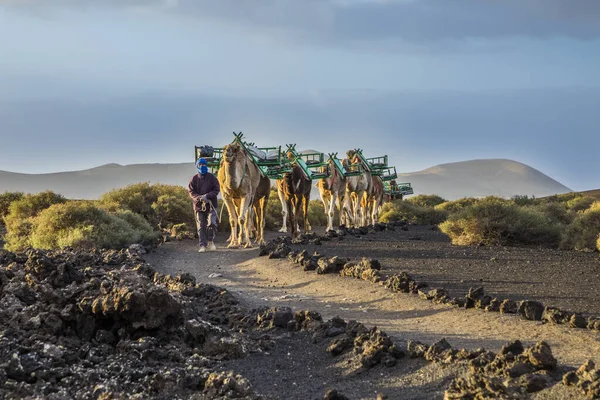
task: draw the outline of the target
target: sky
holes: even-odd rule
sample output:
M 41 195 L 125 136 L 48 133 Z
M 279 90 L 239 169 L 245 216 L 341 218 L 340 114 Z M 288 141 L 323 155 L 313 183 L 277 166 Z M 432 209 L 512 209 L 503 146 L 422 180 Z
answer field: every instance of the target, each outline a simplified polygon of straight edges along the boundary
M 0 170 L 29 173 L 42 173 L 88 169 L 105 164 L 168 163 L 193 162 L 194 145 L 223 146 L 233 140 L 232 132 L 243 131 L 248 140 L 266 148 L 295 142 L 297 148 L 342 153 L 351 148 L 362 148 L 367 157 L 386 155 L 399 172 L 415 172 L 440 164 L 474 159 L 499 158 L 515 160 L 530 165 L 576 191 L 600 188 L 600 0 L 585 0 L 61 0 L 0 0 Z

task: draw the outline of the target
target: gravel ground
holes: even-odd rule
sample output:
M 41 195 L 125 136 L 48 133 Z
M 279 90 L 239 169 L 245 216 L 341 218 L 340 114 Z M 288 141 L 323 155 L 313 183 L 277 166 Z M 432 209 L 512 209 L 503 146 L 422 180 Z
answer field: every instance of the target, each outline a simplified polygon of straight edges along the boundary
M 405 271 L 418 281 L 425 281 L 432 287 L 446 288 L 452 296 L 464 296 L 470 288 L 482 286 L 487 294 L 493 297 L 508 298 L 515 300 L 537 300 L 546 305 L 558 307 L 567 311 L 580 312 L 586 315 L 600 315 L 600 258 L 597 253 L 587 253 L 527 247 L 497 247 L 453 246 L 447 236 L 434 227 L 410 225 L 407 231 L 400 229 L 361 236 L 346 236 L 341 240 L 334 239 L 321 246 L 308 246 L 309 251 L 318 251 L 325 255 L 337 255 L 354 259 L 369 257 L 379 259 L 387 274 Z

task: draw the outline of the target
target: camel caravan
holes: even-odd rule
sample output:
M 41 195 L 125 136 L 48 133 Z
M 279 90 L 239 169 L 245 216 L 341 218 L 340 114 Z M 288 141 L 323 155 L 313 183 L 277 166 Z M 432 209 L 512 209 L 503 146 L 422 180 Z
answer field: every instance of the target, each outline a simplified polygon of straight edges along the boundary
M 379 212 L 384 203 L 414 193 L 410 183 L 396 183 L 397 174 L 395 167 L 389 166 L 387 156 L 365 159 L 361 149 L 348 150 L 344 159 L 337 159 L 337 153 L 331 153 L 326 160 L 324 153 L 298 153 L 294 145 L 287 145 L 283 152 L 281 147 L 258 147 L 244 140 L 243 133 L 234 133 L 234 140 L 221 149 L 208 146 L 195 146 L 195 161 L 201 157 L 207 159 L 208 165 L 216 175 L 221 187 L 221 194 L 229 215 L 231 230 L 228 248 L 252 247 L 252 237 L 257 244 L 264 244 L 264 230 L 267 205 L 271 189 L 271 180 L 275 180 L 277 190 L 282 207 L 282 223 L 281 232 L 288 232 L 288 227 L 294 239 L 300 232 L 300 216 L 303 215 L 302 226 L 306 232 L 312 231 L 308 219 L 308 209 L 312 185 L 317 186 L 327 219 L 326 231 L 333 230 L 335 210 L 339 211 L 339 227 L 359 227 L 377 223 Z

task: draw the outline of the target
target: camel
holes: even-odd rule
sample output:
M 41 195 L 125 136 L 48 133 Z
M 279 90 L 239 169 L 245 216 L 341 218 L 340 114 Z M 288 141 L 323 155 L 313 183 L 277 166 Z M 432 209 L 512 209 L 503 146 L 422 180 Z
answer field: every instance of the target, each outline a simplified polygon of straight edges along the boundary
M 378 222 L 378 217 L 380 209 L 384 202 L 384 185 L 382 179 L 378 176 L 372 176 L 372 189 L 369 194 L 365 193 L 362 200 L 361 204 L 362 208 L 366 211 L 367 220 L 366 221 L 366 225 L 374 224 Z
M 333 221 L 336 204 L 340 213 L 340 225 L 346 225 L 346 214 L 343 209 L 346 189 L 346 178 L 338 170 L 335 166 L 332 159 L 330 159 L 327 166 L 322 168 L 321 172 L 328 171 L 328 177 L 319 180 L 315 186 L 318 188 L 322 202 L 323 202 L 325 213 L 328 219 L 328 222 L 326 231 L 333 230 Z
M 310 199 L 310 194 L 312 186 L 312 180 L 307 178 L 300 166 L 294 165 L 291 172 L 285 173 L 280 184 L 278 181 L 278 187 L 281 186 L 287 208 L 287 219 L 292 231 L 292 237 L 297 237 L 299 232 L 298 223 L 298 218 L 301 206 L 304 214 L 304 227 L 306 232 L 312 230 L 308 221 L 308 207 Z
M 251 241 L 249 237 L 249 226 L 250 206 L 254 204 L 254 197 L 261 180 L 262 175 L 260 170 L 246 152 L 242 145 L 236 141 L 232 143 L 224 146 L 221 162 L 217 177 L 221 187 L 221 193 L 229 214 L 231 230 L 231 240 L 228 248 L 235 248 L 241 245 L 248 248 L 252 247 Z M 236 208 L 236 198 L 239 203 Z M 261 225 L 257 228 L 261 231 Z M 262 237 L 262 230 L 259 235 Z
M 266 211 L 270 194 L 271 184 L 270 178 L 266 176 L 261 176 L 259 184 L 254 195 L 253 204 L 251 211 L 252 217 L 249 219 L 252 224 L 251 233 L 254 233 L 255 239 L 255 243 L 259 244 L 265 244 L 264 235 L 264 230 L 266 219 Z
M 287 233 L 287 224 L 289 212 L 289 209 L 286 198 L 285 179 L 285 174 L 282 179 L 276 180 L 276 186 L 282 209 L 282 226 L 279 230 L 279 232 Z M 307 179 L 300 167 L 300 174 L 291 174 L 294 180 L 293 185 L 295 186 L 300 184 L 300 180 Z M 304 230 L 307 232 L 312 229 L 308 220 L 307 211 L 305 211 L 304 220 Z M 286 155 L 290 163 L 293 163 L 294 157 L 291 152 L 287 152 Z M 306 206 L 302 208 L 306 210 L 308 209 L 308 203 L 310 199 L 310 189 L 305 200 Z M 297 232 L 300 232 L 299 224 L 296 228 Z M 296 222 L 297 218 L 295 218 Z
M 363 172 L 359 175 L 346 177 L 346 190 L 344 206 L 345 211 L 348 215 L 349 219 L 349 225 L 355 227 L 360 225 L 364 226 L 367 225 L 367 216 L 365 210 L 361 205 L 361 201 L 364 195 L 370 196 L 372 189 L 372 177 L 366 165 L 361 164 L 363 168 Z M 350 168 L 351 164 L 362 163 L 355 151 L 349 150 L 347 153 L 348 158 L 344 159 L 343 163 L 346 168 Z

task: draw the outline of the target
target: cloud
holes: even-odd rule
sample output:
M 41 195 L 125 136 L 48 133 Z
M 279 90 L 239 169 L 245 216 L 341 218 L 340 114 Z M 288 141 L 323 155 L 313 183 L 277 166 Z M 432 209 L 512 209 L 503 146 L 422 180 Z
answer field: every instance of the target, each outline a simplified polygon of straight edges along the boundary
M 263 147 L 296 142 L 299 148 L 316 148 L 321 151 L 344 153 L 348 148 L 361 147 L 370 156 L 389 154 L 392 163 L 402 172 L 414 171 L 442 163 L 481 158 L 508 158 L 523 162 L 578 190 L 595 187 L 600 164 L 595 150 L 600 147 L 600 137 L 596 133 L 600 118 L 595 107 L 600 101 L 600 89 L 548 89 L 495 92 L 450 92 L 424 93 L 406 92 L 386 93 L 365 90 L 319 93 L 317 98 L 310 96 L 284 99 L 162 95 L 157 93 L 118 99 L 87 100 L 81 97 L 54 100 L 14 102 L 0 106 L 0 120 L 11 137 L 3 138 L 0 169 L 19 170 L 18 164 L 42 163 L 46 164 L 79 157 L 89 162 L 88 167 L 108 163 L 186 161 L 194 144 L 224 145 L 232 139 L 231 131 L 243 131 L 250 140 Z
M 175 13 L 214 22 L 219 21 L 234 27 L 252 30 L 257 34 L 297 41 L 329 45 L 360 47 L 375 43 L 391 45 L 397 44 L 430 45 L 437 42 L 464 41 L 474 39 L 498 39 L 514 37 L 525 37 L 543 39 L 558 37 L 567 37 L 582 40 L 600 38 L 600 0 L 463 0 L 459 1 L 443 0 L 246 0 L 102 0 L 52 0 L 51 5 L 45 0 L 0 0 L 0 4 L 10 8 L 51 10 L 61 7 L 71 8 L 112 7 L 144 9 L 164 13 Z

